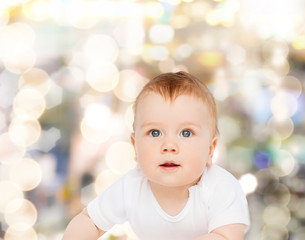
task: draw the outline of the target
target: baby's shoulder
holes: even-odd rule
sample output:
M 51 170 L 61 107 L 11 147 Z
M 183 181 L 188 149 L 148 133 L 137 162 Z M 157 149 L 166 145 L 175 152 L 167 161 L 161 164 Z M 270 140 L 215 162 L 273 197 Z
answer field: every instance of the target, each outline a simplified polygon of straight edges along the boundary
M 215 164 L 214 164 L 207 168 L 202 177 L 199 183 L 199 187 L 201 199 L 205 202 L 211 203 L 216 199 L 220 199 L 224 197 L 228 198 L 236 193 L 241 193 L 241 187 L 237 179 L 229 172 L 223 168 Z
M 144 181 L 145 179 L 145 177 L 139 168 L 140 167 L 135 167 L 135 168 L 130 170 L 123 176 L 121 180 L 125 191 L 133 190 L 134 191 L 139 188 Z
M 207 168 L 202 177 L 201 184 L 203 185 L 210 186 L 214 186 L 220 183 L 229 183 L 234 184 L 238 183 L 237 179 L 228 171 L 218 165 L 214 164 L 213 164 Z

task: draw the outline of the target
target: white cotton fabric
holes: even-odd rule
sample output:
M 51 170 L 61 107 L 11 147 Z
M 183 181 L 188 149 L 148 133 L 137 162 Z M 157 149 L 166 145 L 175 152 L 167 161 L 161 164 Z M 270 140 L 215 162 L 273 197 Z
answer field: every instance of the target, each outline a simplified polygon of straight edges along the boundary
M 123 223 L 128 220 L 136 235 L 142 240 L 167 240 L 171 239 L 180 240 L 186 240 L 206 234 L 221 226 L 234 223 L 241 223 L 249 226 L 250 222 L 247 201 L 239 183 L 231 174 L 217 165 L 213 165 L 206 169 L 199 183 L 189 188 L 189 199 L 183 210 L 177 216 L 170 216 L 161 208 L 154 196 L 150 188 L 149 182 L 138 167 L 130 171 L 96 198 L 90 202 L 87 208 L 89 215 L 95 224 L 102 230 L 107 231 L 115 224 Z

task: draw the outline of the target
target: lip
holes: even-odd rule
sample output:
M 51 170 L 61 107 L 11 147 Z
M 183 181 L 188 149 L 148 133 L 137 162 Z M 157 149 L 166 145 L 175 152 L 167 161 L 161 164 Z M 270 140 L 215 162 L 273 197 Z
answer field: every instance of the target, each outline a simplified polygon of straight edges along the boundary
M 173 171 L 179 168 L 181 165 L 176 163 L 173 161 L 167 161 L 163 163 L 158 166 L 165 171 Z

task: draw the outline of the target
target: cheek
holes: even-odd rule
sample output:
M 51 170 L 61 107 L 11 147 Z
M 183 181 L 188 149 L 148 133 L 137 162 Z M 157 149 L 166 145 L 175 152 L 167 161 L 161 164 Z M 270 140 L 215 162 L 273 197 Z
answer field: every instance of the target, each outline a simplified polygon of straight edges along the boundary
M 155 149 L 153 145 L 148 143 L 144 140 L 140 140 L 135 146 L 136 155 L 138 160 L 142 158 L 149 158 L 155 151 Z
M 186 151 L 185 152 L 186 156 L 187 155 L 195 161 L 202 162 L 206 161 L 209 155 L 209 151 L 208 147 L 204 147 L 207 146 L 201 142 L 194 142 L 192 145 L 192 143 L 187 146 L 185 146 Z

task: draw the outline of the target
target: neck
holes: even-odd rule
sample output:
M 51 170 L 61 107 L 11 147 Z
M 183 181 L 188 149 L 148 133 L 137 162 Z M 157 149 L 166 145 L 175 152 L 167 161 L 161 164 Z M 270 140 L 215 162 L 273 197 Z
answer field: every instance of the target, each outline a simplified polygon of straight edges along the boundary
M 156 197 L 156 198 L 159 197 L 179 199 L 188 198 L 188 189 L 191 185 L 182 186 L 176 187 L 163 186 L 152 182 L 149 182 L 150 186 L 152 191 Z
M 179 214 L 184 208 L 187 202 L 189 197 L 189 193 L 188 188 L 192 185 L 188 186 L 171 187 L 159 185 L 151 182 L 149 182 L 150 186 L 151 189 L 155 198 L 159 204 L 160 207 L 168 214 L 172 216 L 175 216 Z

